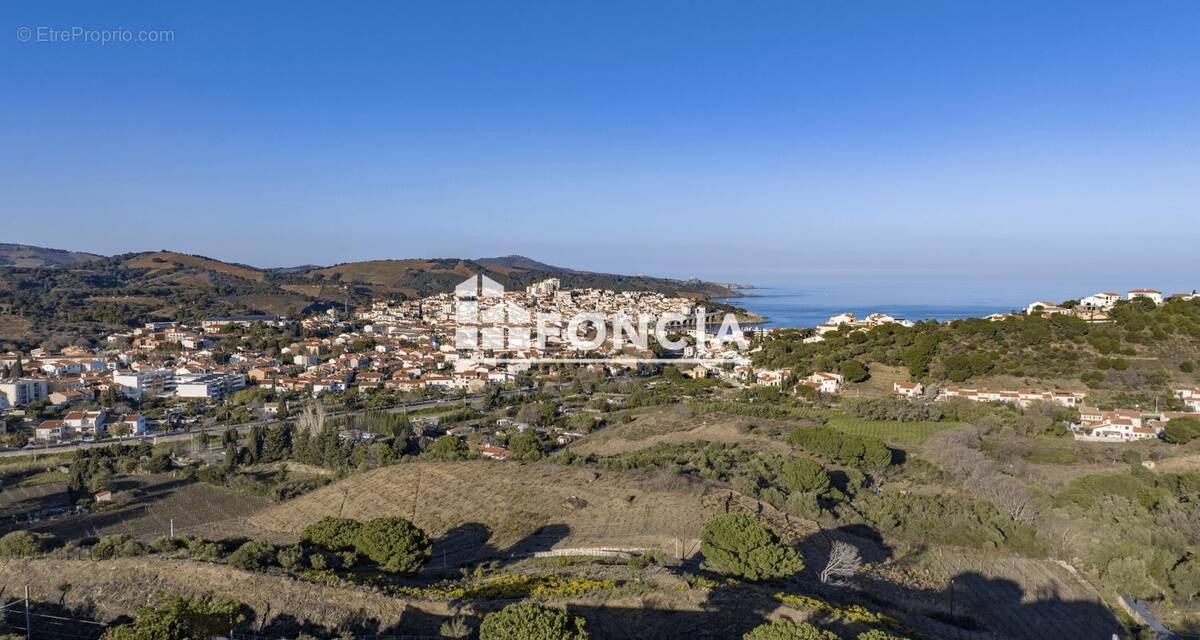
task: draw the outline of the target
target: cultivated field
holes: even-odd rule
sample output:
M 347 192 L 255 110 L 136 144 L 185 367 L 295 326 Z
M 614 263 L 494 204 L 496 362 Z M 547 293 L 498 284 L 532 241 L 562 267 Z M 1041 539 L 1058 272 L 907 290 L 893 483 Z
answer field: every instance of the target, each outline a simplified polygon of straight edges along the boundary
M 272 504 L 270 500 L 190 480 L 178 479 L 169 474 L 154 474 L 122 477 L 113 484 L 118 496 L 140 494 L 127 504 L 114 504 L 95 512 L 82 515 L 55 514 L 31 523 L 27 518 L 12 518 L 11 514 L 35 512 L 68 506 L 65 483 L 50 483 L 28 487 L 15 487 L 4 491 L 0 512 L 10 517 L 0 525 L 0 531 L 22 528 L 54 534 L 63 541 L 76 541 L 96 536 L 122 533 L 147 541 L 170 533 L 172 520 L 176 535 L 190 534 L 217 539 L 242 535 L 263 537 L 262 533 L 248 529 L 245 522 L 250 515 Z
M 844 416 L 837 416 L 829 419 L 827 425 L 842 432 L 879 439 L 889 444 L 900 446 L 921 445 L 932 436 L 942 431 L 966 426 L 966 423 L 950 422 L 903 422 L 871 420 Z

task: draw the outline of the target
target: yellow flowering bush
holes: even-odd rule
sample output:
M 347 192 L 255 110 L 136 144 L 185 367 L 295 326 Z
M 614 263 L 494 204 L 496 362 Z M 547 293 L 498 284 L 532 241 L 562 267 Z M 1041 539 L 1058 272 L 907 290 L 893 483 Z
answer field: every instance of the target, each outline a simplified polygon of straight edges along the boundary
M 790 594 L 781 592 L 774 595 L 775 599 L 789 606 L 818 610 L 854 622 L 875 626 L 890 628 L 898 628 L 898 622 L 893 618 L 858 605 L 851 605 L 844 607 L 839 607 L 809 596 L 798 594 Z

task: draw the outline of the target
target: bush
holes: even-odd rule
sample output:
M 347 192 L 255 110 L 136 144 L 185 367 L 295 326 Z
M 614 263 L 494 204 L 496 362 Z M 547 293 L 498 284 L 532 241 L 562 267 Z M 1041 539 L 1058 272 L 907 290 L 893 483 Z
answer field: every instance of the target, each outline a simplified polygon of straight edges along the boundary
M 92 558 L 98 560 L 106 560 L 119 557 L 134 557 L 147 553 L 147 547 L 126 534 L 115 534 L 101 537 L 97 543 L 92 546 L 90 550 Z
M 867 367 L 857 360 L 848 360 L 840 364 L 840 372 L 846 381 L 855 383 L 867 380 L 870 376 Z
M 0 538 L 0 558 L 10 559 L 17 558 L 26 558 L 40 555 L 55 545 L 56 540 L 52 534 L 38 534 L 28 531 L 20 530 L 11 532 Z
M 355 548 L 357 537 L 363 525 L 354 519 L 334 517 L 322 518 L 304 529 L 301 534 L 301 541 L 329 551 L 341 551 Z
M 427 452 L 429 457 L 440 460 L 462 460 L 467 458 L 470 454 L 469 449 L 464 441 L 455 435 L 447 434 L 437 439 L 430 447 Z
M 297 545 L 282 548 L 276 552 L 276 562 L 283 568 L 290 571 L 299 569 L 303 564 L 305 560 L 305 554 L 303 549 Z
M 198 597 L 178 595 L 160 596 L 154 607 L 141 609 L 133 622 L 108 629 L 102 640 L 190 640 L 194 638 L 224 637 L 237 625 L 246 619 L 244 608 L 239 602 L 228 599 L 216 600 L 208 596 Z
M 565 610 L 549 607 L 538 603 L 528 602 L 508 605 L 500 611 L 491 613 L 485 616 L 479 630 L 479 640 L 587 640 L 588 635 L 584 629 L 585 622 L 582 618 L 570 616 Z
M 398 517 L 386 517 L 371 520 L 361 526 L 355 540 L 355 551 L 373 561 L 386 571 L 402 573 L 416 573 L 431 555 L 432 546 L 427 535 L 406 519 Z
M 795 550 L 782 544 L 771 529 L 744 514 L 728 514 L 711 519 L 703 528 L 701 539 L 701 551 L 705 559 L 705 566 L 713 570 L 751 580 L 789 576 L 803 569 L 803 562 Z
M 818 495 L 824 494 L 830 488 L 830 479 L 824 468 L 818 463 L 810 459 L 797 457 L 787 460 L 782 466 L 780 473 L 781 484 L 791 493 L 812 493 Z
M 856 640 L 908 640 L 905 638 L 879 630 L 871 630 L 859 634 L 856 638 Z
M 800 427 L 789 433 L 788 441 L 792 444 L 820 456 L 843 464 L 876 468 L 882 468 L 892 463 L 892 452 L 881 440 L 850 434 L 845 434 L 835 429 L 827 427 Z
M 273 546 L 255 541 L 250 541 L 243 544 L 228 557 L 227 561 L 233 566 L 247 570 L 258 570 L 275 563 L 276 558 Z
M 1195 418 L 1185 417 L 1171 419 L 1164 428 L 1162 438 L 1168 442 L 1178 444 L 1186 444 L 1200 436 L 1200 422 Z
M 831 632 L 819 629 L 806 622 L 795 622 L 784 619 L 760 625 L 743 635 L 741 640 L 838 640 L 838 636 Z

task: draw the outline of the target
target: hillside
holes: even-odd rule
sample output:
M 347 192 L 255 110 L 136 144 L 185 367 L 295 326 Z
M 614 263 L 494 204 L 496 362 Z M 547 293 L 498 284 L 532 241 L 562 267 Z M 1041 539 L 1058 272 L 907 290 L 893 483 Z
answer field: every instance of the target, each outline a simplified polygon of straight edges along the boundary
M 453 463 L 417 463 L 391 466 L 351 477 L 294 500 L 267 509 L 249 518 L 252 525 L 271 531 L 294 534 L 324 516 L 337 516 L 365 519 L 387 515 L 403 515 L 434 536 L 460 535 L 465 546 L 475 537 L 473 550 L 459 546 L 458 552 L 471 555 L 482 552 L 482 543 L 493 550 L 528 551 L 558 547 L 652 547 L 675 553 L 676 545 L 696 540 L 705 521 L 723 512 L 727 491 L 681 477 L 659 474 L 588 470 L 545 463 L 529 465 L 480 461 Z
M 1026 388 L 1075 390 L 1089 394 L 1089 403 L 1116 405 L 1183 409 L 1169 389 L 1200 384 L 1195 368 L 1200 360 L 1200 300 L 1176 299 L 1156 308 L 1150 301 L 1118 302 L 1107 323 L 1091 323 L 1067 315 L 1039 316 L 1011 316 L 999 322 L 976 318 L 943 323 L 922 322 L 911 328 L 888 324 L 868 331 L 843 331 L 827 334 L 822 342 L 805 344 L 806 331 L 781 331 L 764 341 L 756 357 L 757 365 L 792 368 L 800 375 L 813 370 L 837 370 L 845 361 L 858 360 L 891 378 L 901 376 L 929 384 L 1015 389 Z
M 95 254 L 16 244 L 0 243 L 0 266 L 9 266 L 21 268 L 37 268 L 57 266 L 73 266 L 103 257 Z
M 485 274 L 509 288 L 518 289 L 547 278 L 558 278 L 566 288 L 604 288 L 616 290 L 644 290 L 697 297 L 715 297 L 737 295 L 724 286 L 704 282 L 579 271 L 551 266 L 520 255 L 476 260 L 456 259 L 425 259 L 379 260 L 341 264 L 305 272 L 298 283 L 293 275 L 288 284 L 334 283 L 368 289 L 377 295 L 423 296 L 450 290 L 463 279 L 475 273 Z
M 509 287 L 520 288 L 545 278 L 558 277 L 570 288 L 599 287 L 621 290 L 643 289 L 696 297 L 728 295 L 726 288 L 702 282 L 584 272 L 554 267 L 519 255 L 478 261 L 458 259 L 407 259 L 354 262 L 324 267 L 316 266 L 267 269 L 200 256 L 168 251 L 133 253 L 109 257 L 17 245 L 0 245 L 0 345 L 10 344 L 10 348 L 28 348 L 47 342 L 52 346 L 95 340 L 105 333 L 126 330 L 148 320 L 195 321 L 208 316 L 235 313 L 264 313 L 291 316 L 331 303 L 364 303 L 375 297 L 413 297 L 448 291 L 473 273 L 483 273 Z

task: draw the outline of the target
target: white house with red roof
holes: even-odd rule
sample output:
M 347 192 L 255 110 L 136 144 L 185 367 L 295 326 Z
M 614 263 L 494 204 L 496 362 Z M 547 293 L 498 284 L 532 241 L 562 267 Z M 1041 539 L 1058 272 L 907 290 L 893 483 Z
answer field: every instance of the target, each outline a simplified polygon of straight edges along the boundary
M 922 384 L 918 382 L 898 381 L 893 383 L 893 393 L 898 396 L 913 399 L 921 397 L 924 393 L 924 388 Z

